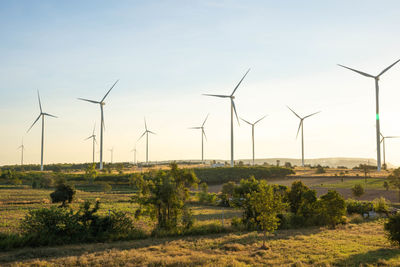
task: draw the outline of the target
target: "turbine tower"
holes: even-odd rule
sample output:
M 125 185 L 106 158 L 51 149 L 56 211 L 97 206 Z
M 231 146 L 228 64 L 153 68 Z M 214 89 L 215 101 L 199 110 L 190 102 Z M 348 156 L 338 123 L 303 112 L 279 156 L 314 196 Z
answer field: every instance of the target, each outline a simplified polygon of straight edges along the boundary
M 134 152 L 134 162 L 132 163 L 137 164 L 136 159 L 136 152 L 137 154 L 136 143 L 134 149 L 131 150 L 131 152 Z
M 111 165 L 113 162 L 113 156 L 114 148 L 110 149 L 109 150 L 111 154 Z
M 235 97 L 234 94 L 250 70 L 249 68 L 247 71 L 234 89 L 231 95 L 218 95 L 208 94 L 204 94 L 202 95 L 209 96 L 210 96 L 222 98 L 230 98 L 231 106 L 231 167 L 234 167 L 234 143 L 233 124 L 233 114 L 235 113 L 238 123 L 239 125 L 239 121 L 234 101 Z
M 38 100 L 40 109 L 40 113 L 36 120 L 34 122 L 30 127 L 27 132 L 31 131 L 30 130 L 36 123 L 41 117 L 42 119 L 42 127 L 41 144 L 41 166 L 40 170 L 43 171 L 43 163 L 44 145 L 44 130 L 45 116 L 47 116 L 57 118 L 57 117 L 48 113 L 43 112 L 41 104 L 40 96 L 38 90 Z
M 23 142 L 23 138 L 22 141 L 21 147 L 20 145 L 18 148 L 19 149 L 21 149 L 21 166 L 23 166 L 24 157 L 24 153 L 25 147 Z
M 379 107 L 379 82 L 380 76 L 381 76 L 387 71 L 400 61 L 400 59 L 395 62 L 386 68 L 376 76 L 347 67 L 343 65 L 337 64 L 342 67 L 350 70 L 362 75 L 366 77 L 373 78 L 375 81 L 376 102 L 376 133 L 377 153 L 377 170 L 380 171 L 381 169 L 381 163 L 380 142 L 380 128 Z
M 294 111 L 289 107 L 288 107 L 294 114 L 294 115 L 300 119 L 299 127 L 297 133 L 296 137 L 297 139 L 300 130 L 301 128 L 301 134 L 302 142 L 301 140 L 302 148 L 302 167 L 304 167 L 304 140 L 303 125 L 304 119 L 305 119 L 321 112 L 321 111 L 316 112 L 311 114 L 304 117 L 301 117 Z
M 92 160 L 93 164 L 95 161 L 95 145 L 97 142 L 95 132 L 95 124 L 94 126 L 92 135 L 85 139 L 85 140 L 92 139 L 92 157 L 93 159 L 92 158 L 93 162 Z
M 204 130 L 204 126 L 208 118 L 209 114 L 208 114 L 205 119 L 202 125 L 198 127 L 191 127 L 188 129 L 201 129 L 201 161 L 204 165 L 204 141 L 203 136 L 207 141 L 207 138 Z
M 108 95 L 110 92 L 114 87 L 118 81 L 118 79 L 112 86 L 101 100 L 102 101 L 97 101 L 81 98 L 77 98 L 80 100 L 86 101 L 91 103 L 98 104 L 100 105 L 101 115 L 100 137 L 100 160 L 99 169 L 102 170 L 103 168 L 103 131 L 105 126 L 104 124 L 104 120 L 103 107 L 105 104 L 104 100 Z
M 253 123 L 249 123 L 251 122 L 244 120 L 242 117 L 241 119 L 252 127 L 252 162 L 254 167 L 255 163 L 255 146 L 254 135 L 254 131 L 255 125 L 266 117 L 265 115 L 264 117 L 260 118 L 260 119 Z
M 153 132 L 149 130 L 148 130 L 147 126 L 146 119 L 144 119 L 145 126 L 145 130 L 144 132 L 138 140 L 139 141 L 145 134 L 146 136 L 146 164 L 148 164 L 148 135 L 149 133 L 153 134 L 157 134 Z
M 388 138 L 400 138 L 400 136 L 385 136 L 381 133 L 380 132 L 381 139 L 380 143 L 384 144 L 383 145 L 383 159 L 384 163 L 383 164 L 386 170 L 387 165 L 386 167 L 385 147 L 385 139 Z

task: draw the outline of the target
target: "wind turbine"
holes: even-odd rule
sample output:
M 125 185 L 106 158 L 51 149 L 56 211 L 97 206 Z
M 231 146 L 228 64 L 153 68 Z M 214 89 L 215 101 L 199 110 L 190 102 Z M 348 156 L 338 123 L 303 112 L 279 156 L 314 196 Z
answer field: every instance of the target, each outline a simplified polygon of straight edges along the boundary
M 91 103 L 98 104 L 100 105 L 101 115 L 100 137 L 100 162 L 99 167 L 101 171 L 103 168 L 103 130 L 105 126 L 104 124 L 104 120 L 103 107 L 105 104 L 104 100 L 108 95 L 110 92 L 114 87 L 118 81 L 118 79 L 112 86 L 101 100 L 102 101 L 97 101 L 81 98 L 77 98 L 80 100 L 86 101 Z
M 144 119 L 145 126 L 145 130 L 144 132 L 138 140 L 139 141 L 145 134 L 146 136 L 146 164 L 148 164 L 148 135 L 149 133 L 153 134 L 157 134 L 153 132 L 149 130 L 148 130 L 147 126 L 146 119 Z
M 209 96 L 210 96 L 222 98 L 230 98 L 231 106 L 231 167 L 234 167 L 234 144 L 233 125 L 233 114 L 234 112 L 239 125 L 239 121 L 234 101 L 235 97 L 234 94 L 250 70 L 249 68 L 247 71 L 234 89 L 231 95 L 218 95 L 208 94 L 204 94 L 202 95 Z
M 395 62 L 386 68 L 376 76 L 365 73 L 339 64 L 338 65 L 342 67 L 350 70 L 362 75 L 366 77 L 373 78 L 375 81 L 376 101 L 376 132 L 377 152 L 377 170 L 380 171 L 381 169 L 381 163 L 380 142 L 380 128 L 379 107 L 379 82 L 380 76 L 381 76 L 387 71 L 400 61 L 400 59 Z
M 400 136 L 385 136 L 381 133 L 380 132 L 381 139 L 380 143 L 384 144 L 383 145 L 383 158 L 384 162 L 383 164 L 385 167 L 386 170 L 386 166 L 385 151 L 385 139 L 388 138 L 400 138 Z
M 110 149 L 107 149 L 110 151 L 111 155 L 111 165 L 113 162 L 113 156 L 114 148 Z
M 305 119 L 321 112 L 321 111 L 316 112 L 311 114 L 304 117 L 301 117 L 294 111 L 289 107 L 288 107 L 294 114 L 294 115 L 300 119 L 299 127 L 297 133 L 296 137 L 297 139 L 300 130 L 301 128 L 301 133 L 302 143 L 301 141 L 302 147 L 302 167 L 304 167 L 304 142 L 303 125 L 304 119 Z
M 136 143 L 135 146 L 131 151 L 132 152 L 134 152 L 134 162 L 132 163 L 137 164 L 136 159 L 136 152 L 137 154 Z
M 97 143 L 96 139 L 95 130 L 95 124 L 94 126 L 92 135 L 85 139 L 85 140 L 92 139 L 92 144 L 93 142 L 92 146 L 93 146 L 92 150 L 93 156 L 92 155 L 93 159 L 93 164 L 95 161 L 95 144 Z
M 255 150 L 254 133 L 254 129 L 255 125 L 266 117 L 265 115 L 264 117 L 260 118 L 260 119 L 253 123 L 251 123 L 247 121 L 242 118 L 241 119 L 252 127 L 252 157 L 253 167 L 255 164 Z
M 44 144 L 44 128 L 45 116 L 47 116 L 57 118 L 57 117 L 48 113 L 43 112 L 42 109 L 41 102 L 40 98 L 39 91 L 37 91 L 38 95 L 38 100 L 40 109 L 40 113 L 36 120 L 34 122 L 30 127 L 27 132 L 31 131 L 30 130 L 36 123 L 41 117 L 42 119 L 42 127 L 41 146 L 41 166 L 40 170 L 43 171 L 43 162 Z
M 19 149 L 21 149 L 21 166 L 23 166 L 24 157 L 24 153 L 25 147 L 23 142 L 23 138 L 22 141 L 21 147 L 20 145 L 18 148 Z
M 208 114 L 205 119 L 202 125 L 198 127 L 191 127 L 188 129 L 201 129 L 201 160 L 204 165 L 204 142 L 203 137 L 207 139 L 204 129 L 204 126 L 208 118 L 209 114 Z

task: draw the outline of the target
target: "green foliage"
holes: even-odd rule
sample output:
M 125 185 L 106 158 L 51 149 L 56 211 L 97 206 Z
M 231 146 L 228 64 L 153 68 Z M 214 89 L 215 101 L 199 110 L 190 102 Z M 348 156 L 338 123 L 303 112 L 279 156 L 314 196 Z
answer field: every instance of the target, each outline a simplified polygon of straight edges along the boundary
M 217 199 L 217 195 L 214 193 L 208 193 L 208 185 L 205 183 L 201 183 L 200 186 L 200 191 L 198 194 L 199 202 L 203 204 L 209 204 L 213 205 L 215 204 Z
M 365 193 L 364 188 L 361 184 L 356 184 L 351 188 L 353 196 L 358 197 L 360 197 Z
M 346 212 L 346 208 L 345 201 L 341 195 L 337 191 L 333 190 L 329 190 L 326 194 L 321 196 L 317 203 L 317 212 L 318 212 L 317 216 L 320 221 L 324 224 L 331 225 L 329 226 L 335 227 L 337 224 L 342 223 Z
M 264 233 L 263 243 L 263 247 L 265 247 L 265 241 L 267 233 L 271 233 L 277 229 L 279 224 L 279 218 L 277 217 L 278 213 L 281 213 L 286 207 L 284 203 L 282 203 L 281 196 L 280 194 L 275 193 L 272 186 L 261 186 L 259 191 L 254 191 L 248 195 L 249 203 L 257 215 L 254 222 L 261 228 Z
M 107 193 L 111 192 L 112 188 L 112 186 L 108 183 L 104 183 L 103 182 L 102 187 L 103 192 Z
M 317 165 L 316 174 L 321 174 L 326 173 L 325 169 L 320 165 L 319 164 Z
M 386 190 L 387 191 L 388 191 L 390 187 L 389 183 L 386 181 L 385 180 L 383 186 Z
M 400 168 L 396 168 L 398 169 L 393 170 L 391 174 L 387 177 L 389 184 L 398 189 L 399 193 L 399 202 L 400 200 Z
M 288 194 L 288 198 L 290 205 L 290 211 L 296 214 L 300 212 L 300 208 L 305 205 L 302 212 L 308 213 L 307 212 L 307 210 L 311 207 L 305 207 L 312 205 L 312 203 L 316 201 L 316 192 L 315 190 L 311 190 L 305 185 L 300 181 L 296 181 L 292 183 L 290 190 Z
M 230 207 L 232 204 L 232 200 L 234 195 L 236 184 L 234 182 L 230 182 L 223 184 L 221 192 L 218 196 L 218 197 L 220 200 L 220 204 L 221 206 Z
M 189 191 L 190 187 L 196 184 L 197 185 L 198 180 L 195 174 L 191 171 L 187 169 L 179 169 L 176 163 L 171 163 L 169 172 L 159 170 L 151 180 L 144 180 L 143 177 L 138 179 L 137 184 L 139 191 L 134 198 L 135 202 L 139 203 L 140 207 L 136 212 L 137 216 L 144 213 L 149 214 L 153 218 L 157 220 L 157 226 L 158 228 L 167 230 L 174 229 L 183 224 L 182 216 L 186 208 L 186 202 L 189 196 Z
M 228 167 L 210 168 L 197 168 L 193 170 L 201 182 L 205 182 L 209 185 L 228 183 L 229 181 L 238 182 L 242 179 L 245 179 L 254 176 L 257 180 L 262 179 L 283 178 L 291 174 L 295 173 L 290 169 L 279 167 L 272 166 L 274 167 L 252 166 L 254 167 L 236 167 L 232 168 Z
M 98 175 L 96 168 L 96 164 L 94 163 L 92 164 L 87 166 L 86 171 L 85 169 L 86 178 L 88 179 L 89 183 L 91 183 L 92 184 Z
M 374 211 L 380 214 L 385 214 L 387 217 L 389 213 L 389 204 L 387 200 L 383 197 L 381 197 L 373 200 L 373 207 Z
M 79 242 L 98 241 L 121 239 L 130 237 L 134 234 L 140 237 L 140 233 L 133 228 L 133 221 L 122 212 L 113 212 L 108 216 L 100 216 L 96 214 L 100 207 L 100 203 L 96 202 L 93 207 L 91 203 L 87 201 L 81 205 L 78 211 L 74 212 L 71 208 L 59 208 L 55 207 L 38 209 L 29 211 L 23 220 L 20 226 L 23 237 L 27 238 L 26 242 L 30 245 L 38 246 L 41 245 L 55 245 Z
M 346 200 L 346 209 L 348 214 L 358 214 L 364 216 L 365 214 L 369 215 L 369 212 L 373 210 L 373 203 L 368 201 L 360 201 L 351 199 L 347 199 L 349 200 Z
M 397 213 L 397 214 L 390 216 L 388 220 L 384 225 L 384 229 L 386 233 L 387 237 L 392 244 L 396 246 L 400 246 L 400 213 Z
M 71 203 L 73 199 L 76 192 L 74 188 L 70 185 L 68 185 L 64 183 L 59 183 L 56 188 L 56 190 L 52 193 L 50 195 L 52 202 L 53 203 L 62 203 L 61 206 L 64 207 L 65 207 L 67 202 L 70 203 Z

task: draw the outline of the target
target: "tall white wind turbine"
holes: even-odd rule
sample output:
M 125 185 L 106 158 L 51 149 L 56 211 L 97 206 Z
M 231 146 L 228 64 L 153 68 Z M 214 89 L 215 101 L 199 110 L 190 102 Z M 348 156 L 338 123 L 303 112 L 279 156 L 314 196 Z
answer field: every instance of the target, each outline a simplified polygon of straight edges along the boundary
M 376 134 L 377 154 L 377 170 L 380 171 L 381 169 L 381 163 L 380 142 L 380 127 L 379 106 L 379 82 L 380 76 L 381 76 L 387 71 L 400 61 L 400 59 L 395 62 L 386 68 L 376 76 L 347 67 L 343 65 L 337 64 L 342 67 L 350 70 L 362 75 L 366 77 L 373 78 L 375 81 L 376 102 Z
M 47 116 L 57 118 L 57 117 L 48 113 L 43 112 L 41 104 L 40 96 L 38 90 L 38 98 L 40 110 L 40 114 L 39 115 L 32 125 L 30 127 L 27 132 L 31 131 L 30 130 L 36 123 L 41 117 L 42 119 L 42 127 L 41 144 L 41 166 L 40 170 L 43 171 L 43 163 L 44 145 L 44 128 L 45 116 Z
M 21 149 L 21 166 L 23 166 L 24 158 L 24 153 L 25 147 L 23 142 L 23 138 L 22 141 L 21 147 L 20 145 L 18 148 L 19 149 Z
M 242 117 L 241 119 L 252 127 L 252 162 L 254 167 L 255 163 L 255 146 L 254 135 L 254 131 L 255 125 L 266 117 L 265 115 L 264 117 L 260 118 L 260 119 L 253 123 L 248 122 L 250 121 L 244 120 Z
M 111 150 L 110 148 L 109 150 L 111 154 L 111 165 L 113 162 L 113 158 L 114 146 Z
M 143 134 L 142 134 L 138 140 L 139 141 L 145 134 L 146 136 L 146 164 L 148 164 L 148 139 L 149 133 L 153 134 L 157 134 L 153 132 L 149 130 L 148 130 L 147 126 L 146 119 L 144 119 L 145 126 L 145 130 Z
M 208 114 L 205 119 L 202 125 L 198 127 L 191 127 L 188 129 L 201 129 L 201 161 L 204 165 L 204 137 L 207 140 L 206 134 L 205 133 L 204 126 L 208 118 L 209 114 Z
M 95 160 L 95 145 L 97 142 L 95 132 L 95 124 L 94 126 L 92 135 L 85 139 L 86 140 L 92 139 L 92 161 L 94 164 Z
M 136 145 L 135 143 L 135 147 L 130 151 L 134 153 L 134 159 L 133 163 L 136 164 L 137 164 L 136 159 L 136 154 L 137 152 Z
M 385 136 L 381 133 L 380 132 L 381 139 L 380 143 L 382 143 L 383 147 L 383 159 L 384 163 L 382 164 L 385 166 L 385 170 L 387 166 L 386 165 L 385 149 L 385 139 L 387 138 L 391 139 L 392 138 L 400 138 L 400 136 Z
M 304 140 L 303 125 L 304 119 L 305 119 L 321 112 L 321 111 L 316 112 L 311 114 L 304 117 L 301 117 L 294 111 L 289 107 L 288 107 L 294 114 L 294 115 L 300 119 L 299 127 L 297 133 L 296 137 L 297 139 L 300 130 L 301 128 L 301 134 L 302 142 L 301 140 L 302 148 L 302 167 L 304 167 Z
M 118 79 L 112 86 L 101 100 L 102 101 L 97 101 L 81 98 L 77 98 L 80 100 L 86 101 L 91 103 L 98 104 L 100 105 L 101 115 L 100 135 L 100 162 L 99 166 L 101 171 L 103 168 L 103 131 L 105 126 L 104 124 L 104 120 L 103 107 L 105 104 L 104 100 L 108 95 L 110 92 L 114 87 L 118 81 Z
M 235 113 L 238 124 L 239 124 L 239 121 L 234 101 L 235 97 L 234 94 L 250 70 L 249 68 L 247 71 L 234 89 L 231 95 L 218 95 L 208 94 L 204 94 L 202 95 L 209 96 L 223 98 L 230 98 L 231 106 L 231 167 L 234 167 L 234 143 L 233 124 L 233 114 Z

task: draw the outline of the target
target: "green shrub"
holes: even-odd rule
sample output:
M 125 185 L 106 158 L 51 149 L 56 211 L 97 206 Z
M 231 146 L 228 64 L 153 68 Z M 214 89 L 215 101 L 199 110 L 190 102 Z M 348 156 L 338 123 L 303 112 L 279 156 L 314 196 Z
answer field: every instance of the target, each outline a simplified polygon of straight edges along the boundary
M 400 246 L 400 213 L 398 213 L 395 215 L 390 216 L 388 220 L 384 225 L 384 229 L 389 240 L 393 245 Z
M 364 188 L 361 184 L 356 184 L 350 189 L 352 190 L 352 194 L 356 197 L 360 197 L 365 193 Z
M 337 191 L 333 190 L 329 190 L 325 195 L 322 195 L 316 204 L 317 208 L 316 211 L 318 212 L 316 216 L 321 224 L 325 225 L 329 225 L 333 227 L 342 222 L 345 217 L 346 209 L 345 201 L 341 195 Z
M 385 214 L 387 217 L 389 213 L 389 208 L 388 201 L 383 197 L 379 197 L 381 198 L 374 199 L 373 202 L 373 207 L 374 211 L 380 214 Z
M 57 185 L 56 190 L 52 193 L 50 195 L 52 202 L 53 203 L 62 203 L 61 206 L 64 207 L 65 207 L 67 202 L 70 203 L 71 203 L 73 199 L 76 192 L 74 188 L 70 185 L 64 184 L 65 183 L 61 183 Z
M 364 220 L 363 216 L 359 214 L 355 214 L 351 216 L 349 222 L 354 224 L 358 224 L 363 222 Z
M 347 199 L 349 200 L 346 200 L 346 209 L 348 214 L 358 214 L 362 216 L 363 216 L 366 214 L 370 215 L 369 214 L 369 212 L 373 210 L 373 206 L 372 202 L 366 201 L 359 201 L 351 199 Z

